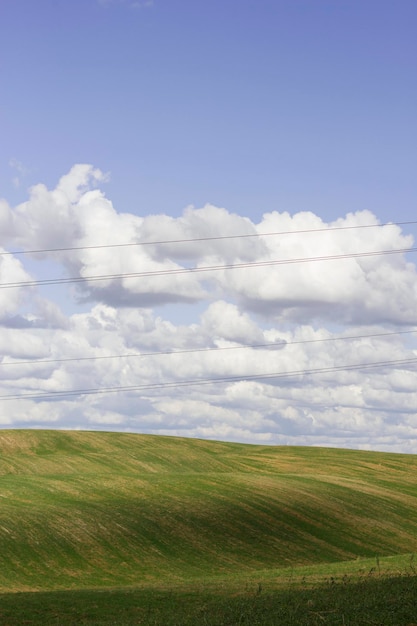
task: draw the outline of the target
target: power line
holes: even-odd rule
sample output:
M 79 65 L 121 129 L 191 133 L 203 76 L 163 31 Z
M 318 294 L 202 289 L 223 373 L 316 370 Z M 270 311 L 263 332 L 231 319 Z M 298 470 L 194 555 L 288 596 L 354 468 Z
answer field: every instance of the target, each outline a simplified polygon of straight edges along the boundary
M 406 331 L 400 331 L 347 336 L 332 337 L 289 341 L 272 342 L 268 343 L 252 344 L 241 346 L 229 346 L 205 348 L 195 348 L 180 350 L 173 350 L 139 353 L 129 353 L 117 355 L 107 355 L 83 357 L 74 357 L 58 359 L 36 359 L 21 361 L 0 362 L 0 366 L 32 365 L 58 363 L 103 360 L 122 358 L 136 358 L 154 356 L 163 356 L 181 354 L 199 353 L 262 348 L 282 348 L 288 345 L 292 345 L 338 341 L 351 340 L 392 336 L 416 333 L 417 330 L 408 330 Z
M 222 240 L 274 236 L 296 234 L 300 234 L 347 230 L 352 230 L 366 228 L 378 228 L 390 226 L 400 226 L 417 224 L 417 221 L 405 221 L 403 222 L 390 222 L 379 224 L 371 224 L 347 226 L 330 227 L 315 229 L 308 229 L 259 233 L 242 234 L 180 239 L 172 240 L 148 241 L 130 242 L 115 244 L 109 244 L 55 248 L 50 248 L 27 250 L 6 251 L 0 252 L 0 256 L 11 255 L 39 254 L 55 252 L 60 252 L 125 247 L 157 245 L 188 243 Z
M 127 386 L 122 386 L 103 388 L 98 387 L 94 388 L 49 392 L 32 392 L 15 395 L 1 395 L 0 400 L 33 399 L 50 399 L 75 396 L 88 395 L 96 395 L 108 393 L 113 393 L 143 391 L 151 391 L 159 389 L 164 389 L 215 384 L 223 384 L 231 382 L 240 382 L 256 380 L 268 380 L 337 372 L 342 371 L 350 371 L 375 368 L 408 365 L 417 363 L 417 358 L 405 359 L 384 361 L 319 368 L 304 370 L 296 370 L 288 372 L 280 372 L 202 379 L 191 379 L 183 381 Z
M 186 268 L 182 267 L 170 269 L 103 275 L 96 275 L 75 277 L 48 279 L 7 283 L 0 283 L 0 289 L 10 288 L 44 286 L 62 284 L 68 284 L 93 281 L 92 282 L 121 279 L 188 274 L 226 270 L 284 265 L 312 262 L 338 260 L 346 259 L 409 253 L 417 251 L 417 247 L 408 248 L 351 253 L 344 254 L 313 257 L 303 257 L 299 258 L 229 264 L 223 264 L 212 266 L 207 266 Z

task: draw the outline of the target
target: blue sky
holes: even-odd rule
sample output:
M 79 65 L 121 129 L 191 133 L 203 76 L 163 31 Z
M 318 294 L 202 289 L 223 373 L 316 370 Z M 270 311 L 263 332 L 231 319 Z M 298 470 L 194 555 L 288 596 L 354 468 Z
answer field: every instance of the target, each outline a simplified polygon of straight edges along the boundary
M 294 0 L 285 2 L 277 0 L 156 0 L 135 8 L 129 0 L 6 0 L 0 9 L 1 73 L 1 181 L 6 197 L 20 197 L 11 187 L 10 158 L 16 159 L 26 171 L 21 190 L 38 181 L 53 185 L 74 163 L 87 162 L 112 173 L 107 193 L 120 210 L 177 214 L 186 206 L 213 203 L 255 218 L 269 210 L 312 210 L 326 219 L 350 211 L 370 209 L 386 221 L 395 216 L 405 220 L 414 212 L 416 197 L 417 126 L 415 122 L 417 95 L 415 26 L 417 19 L 417 6 L 413 0 Z
M 415 247 L 417 224 L 382 225 L 416 221 L 417 105 L 417 3 L 411 0 L 6 0 L 0 4 L 0 427 L 86 428 L 167 434 L 277 444 L 324 445 L 417 452 L 417 274 L 415 252 L 386 254 Z M 181 386 L 196 379 L 223 381 L 201 386 Z M 186 269 L 215 267 L 219 270 L 190 273 Z M 38 284 L 49 277 L 59 281 L 51 286 Z

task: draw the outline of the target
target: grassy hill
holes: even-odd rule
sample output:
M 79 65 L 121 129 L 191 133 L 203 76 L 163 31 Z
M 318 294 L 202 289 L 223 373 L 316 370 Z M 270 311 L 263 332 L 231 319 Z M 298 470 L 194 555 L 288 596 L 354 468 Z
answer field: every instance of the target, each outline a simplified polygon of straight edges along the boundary
M 135 434 L 21 430 L 0 431 L 0 590 L 33 590 L 136 585 L 149 582 L 181 581 L 278 568 L 415 552 L 417 547 L 417 456 L 320 448 L 259 446 Z

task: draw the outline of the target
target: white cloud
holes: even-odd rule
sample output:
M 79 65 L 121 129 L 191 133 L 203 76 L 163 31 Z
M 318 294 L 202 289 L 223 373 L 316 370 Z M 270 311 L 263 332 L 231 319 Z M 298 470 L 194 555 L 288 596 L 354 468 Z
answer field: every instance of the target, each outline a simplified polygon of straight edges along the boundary
M 20 260 L 6 253 L 6 249 L 0 248 L 0 324 L 18 312 L 19 308 L 30 296 L 28 289 L 18 288 L 13 288 L 9 287 L 10 284 L 22 282 L 31 280 L 31 276 L 25 270 Z
M 236 305 L 222 301 L 218 301 L 211 304 L 202 316 L 202 325 L 206 333 L 214 339 L 225 339 L 232 342 L 237 342 L 247 344 L 266 343 L 263 334 L 260 329 L 247 313 L 241 312 Z
M 271 443 L 333 445 L 417 452 L 416 401 L 417 374 L 414 362 L 379 368 L 343 370 L 343 366 L 417 358 L 417 346 L 412 335 L 383 335 L 388 332 L 416 326 L 417 294 L 416 267 L 403 255 L 348 257 L 359 252 L 409 248 L 414 242 L 397 225 L 363 229 L 358 226 L 378 223 L 377 217 L 366 211 L 350 214 L 328 224 L 312 213 L 268 213 L 257 223 L 219 207 L 186 208 L 181 216 L 120 214 L 98 187 L 107 177 L 90 165 L 75 165 L 52 190 L 41 184 L 31 188 L 28 200 L 12 209 L 4 200 L 0 205 L 0 220 L 3 249 L 44 252 L 0 256 L 0 283 L 8 283 L 55 276 L 87 279 L 76 287 L 0 289 L 0 425 L 100 428 Z M 339 260 L 256 266 L 212 272 L 188 272 L 187 268 L 277 261 L 332 255 L 347 257 Z M 120 388 L 119 392 L 24 399 L 24 394 L 103 389 Z M 183 382 L 217 379 L 217 383 L 183 386 Z M 303 230 L 304 232 L 261 237 L 251 235 Z M 118 275 L 141 272 L 141 276 L 130 277 Z M 249 345 L 273 344 L 253 349 Z M 169 269 L 185 273 L 166 274 Z M 109 276 L 96 282 L 95 276 Z
M 0 245 L 5 246 L 11 236 L 12 237 L 14 235 L 13 214 L 11 209 L 9 205 L 5 200 L 0 198 Z
M 375 217 L 368 212 L 360 212 L 328 225 L 309 213 L 298 213 L 292 217 L 285 213 L 267 214 L 257 228 L 258 232 L 281 232 L 314 229 L 319 232 L 304 232 L 278 237 L 265 237 L 267 252 L 257 259 L 261 263 L 284 260 L 308 259 L 335 256 L 339 259 L 308 262 L 299 262 L 242 269 L 226 272 L 219 278 L 224 288 L 233 293 L 243 307 L 276 320 L 306 322 L 315 319 L 336 319 L 342 323 L 363 324 L 382 322 L 412 324 L 416 322 L 417 286 L 415 266 L 400 255 L 348 257 L 359 253 L 408 248 L 412 246 L 412 237 L 403 235 L 398 227 L 388 226 L 372 229 L 330 231 L 325 229 L 358 226 L 364 223 L 376 223 Z

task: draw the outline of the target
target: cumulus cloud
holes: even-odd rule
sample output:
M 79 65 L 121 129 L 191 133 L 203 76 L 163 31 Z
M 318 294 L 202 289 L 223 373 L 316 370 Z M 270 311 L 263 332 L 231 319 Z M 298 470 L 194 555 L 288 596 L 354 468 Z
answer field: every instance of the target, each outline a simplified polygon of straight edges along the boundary
M 97 183 L 105 180 L 105 175 L 100 171 L 89 166 L 80 164 L 73 167 L 68 174 L 64 175 L 59 181 L 55 189 L 51 191 L 43 184 L 34 185 L 30 190 L 30 196 L 27 201 L 17 206 L 13 214 L 16 244 L 24 249 L 40 249 L 63 248 L 76 245 L 82 235 L 82 225 L 77 214 L 79 203 L 90 188 Z
M 417 452 L 417 428 L 412 417 L 416 414 L 417 357 L 416 330 L 417 290 L 416 267 L 405 254 L 378 254 L 382 251 L 412 248 L 413 238 L 394 225 L 379 226 L 378 217 L 367 211 L 354 212 L 327 223 L 312 213 L 267 212 L 257 223 L 219 206 L 187 207 L 179 218 L 166 215 L 139 215 L 119 212 L 100 188 L 107 176 L 90 165 L 75 165 L 51 190 L 41 183 L 31 188 L 27 201 L 13 208 L 5 201 L 0 202 L 0 283 L 0 425 L 111 429 L 282 444 L 333 445 Z M 55 277 L 57 284 L 48 287 L 37 281 Z M 19 284 L 36 281 L 30 287 Z
M 209 306 L 202 316 L 202 325 L 207 334 L 213 338 L 246 344 L 253 344 L 265 342 L 262 332 L 259 327 L 250 317 L 247 313 L 241 312 L 235 304 L 231 304 L 224 301 L 217 301 Z
M 315 319 L 336 319 L 342 323 L 365 324 L 377 321 L 410 324 L 416 321 L 417 286 L 415 266 L 407 262 L 405 255 L 371 255 L 380 251 L 411 248 L 413 241 L 412 237 L 403 235 L 398 227 L 388 226 L 372 229 L 355 228 L 364 224 L 378 224 L 375 217 L 366 210 L 328 224 L 312 213 L 299 213 L 291 217 L 286 213 L 267 214 L 257 227 L 257 232 L 293 232 L 284 236 L 264 237 L 267 252 L 258 258 L 259 266 L 223 273 L 219 279 L 224 287 L 235 295 L 241 306 L 276 320 L 305 322 Z M 371 256 L 359 256 L 365 252 Z
M 8 254 L 4 249 L 0 247 L 0 323 L 19 312 L 19 308 L 30 296 L 27 290 L 19 287 L 11 287 L 11 285 L 31 280 L 31 276 L 24 268 L 20 260 Z

